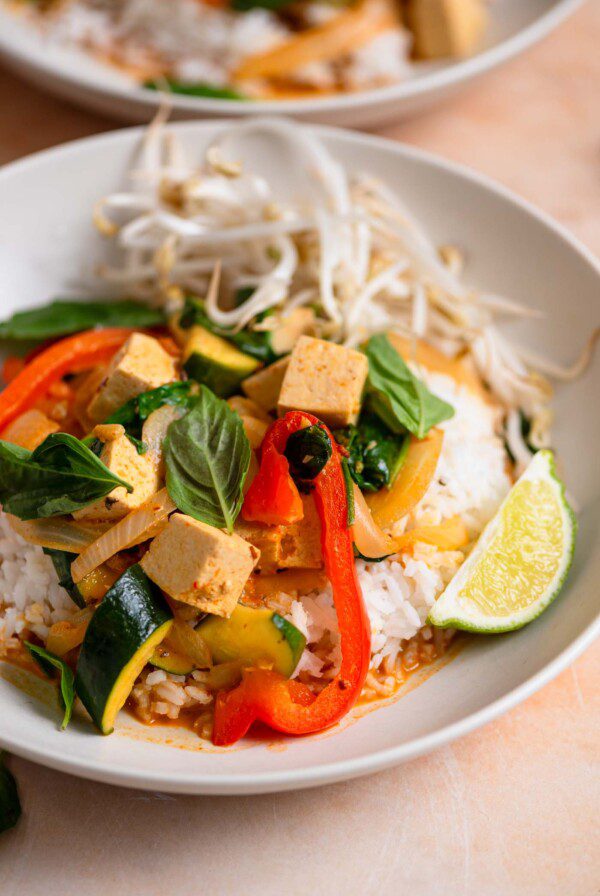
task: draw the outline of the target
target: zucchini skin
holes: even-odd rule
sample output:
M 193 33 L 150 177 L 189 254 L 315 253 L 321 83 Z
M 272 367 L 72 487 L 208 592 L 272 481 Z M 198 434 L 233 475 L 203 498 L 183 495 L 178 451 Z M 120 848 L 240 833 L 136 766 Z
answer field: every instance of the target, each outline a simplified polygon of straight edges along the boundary
M 85 599 L 79 590 L 78 586 L 74 583 L 71 574 L 71 564 L 77 555 L 69 552 L 47 548 L 43 548 L 43 552 L 51 558 L 53 564 L 59 580 L 59 585 L 65 589 L 75 604 L 82 609 L 87 606 Z
M 156 647 L 169 631 L 173 620 L 172 613 L 160 590 L 145 574 L 139 565 L 135 564 L 124 573 L 108 591 L 92 617 L 82 645 L 77 665 L 75 683 L 76 692 L 96 725 L 103 734 L 111 733 L 117 713 L 124 704 L 137 677 Z
M 201 634 L 208 646 L 215 664 L 236 662 L 240 662 L 245 666 L 252 666 L 261 661 L 271 661 L 275 670 L 288 678 L 292 675 L 300 659 L 306 643 L 306 638 L 296 627 L 279 614 L 266 608 L 257 608 L 238 604 L 230 618 L 209 616 L 196 626 L 196 631 Z

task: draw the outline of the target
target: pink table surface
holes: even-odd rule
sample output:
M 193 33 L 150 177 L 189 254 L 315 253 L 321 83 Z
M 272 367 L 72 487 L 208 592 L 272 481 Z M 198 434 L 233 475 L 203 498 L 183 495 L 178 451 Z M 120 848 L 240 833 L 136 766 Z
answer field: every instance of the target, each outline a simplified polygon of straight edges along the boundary
M 555 681 L 502 719 L 431 755 L 375 776 L 313 791 L 245 798 L 193 798 L 140 793 L 83 781 L 17 759 L 11 762 L 20 786 L 25 814 L 17 828 L 0 839 L 0 896 L 104 896 L 111 893 L 156 896 L 193 893 L 252 896 L 320 894 L 423 896 L 590 896 L 600 893 L 600 766 L 598 755 L 600 724 L 600 645 L 596 645 Z M 381 133 L 434 151 L 491 175 L 558 218 L 595 251 L 600 252 L 600 1 L 592 0 L 544 43 L 442 107 L 412 121 L 388 127 Z M 0 71 L 0 163 L 63 141 L 109 129 L 111 123 L 40 94 Z

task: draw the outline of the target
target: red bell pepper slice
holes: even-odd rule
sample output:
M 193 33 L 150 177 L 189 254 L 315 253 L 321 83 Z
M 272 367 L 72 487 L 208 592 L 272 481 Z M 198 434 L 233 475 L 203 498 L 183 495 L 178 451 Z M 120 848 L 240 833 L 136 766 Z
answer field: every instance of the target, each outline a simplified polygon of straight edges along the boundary
M 245 670 L 241 684 L 231 691 L 219 693 L 217 698 L 212 742 L 220 746 L 233 744 L 246 734 L 253 722 L 259 720 L 276 730 L 291 735 L 306 735 L 332 726 L 348 713 L 360 695 L 370 663 L 370 627 L 355 569 L 352 534 L 348 527 L 346 490 L 339 453 L 335 450 L 326 465 L 314 480 L 314 496 L 322 527 L 322 547 L 326 573 L 331 584 L 338 621 L 342 659 L 339 674 L 316 696 L 308 686 L 296 681 L 289 681 L 273 671 L 254 669 Z M 265 437 L 266 443 L 279 453 L 283 452 L 288 436 L 309 424 L 320 423 L 313 415 L 294 411 L 274 423 Z
M 17 373 L 0 395 L 0 431 L 22 413 L 30 408 L 38 398 L 44 395 L 52 384 L 67 374 L 79 372 L 100 363 L 108 361 L 134 331 L 128 328 L 110 328 L 83 332 L 59 341 L 37 354 L 21 371 Z
M 259 471 L 252 482 L 244 500 L 241 515 L 247 521 L 259 522 L 271 525 L 289 525 L 302 519 L 304 512 L 302 501 L 298 489 L 289 472 L 288 460 L 276 445 L 276 437 L 272 428 L 266 433 L 261 446 L 261 461 Z

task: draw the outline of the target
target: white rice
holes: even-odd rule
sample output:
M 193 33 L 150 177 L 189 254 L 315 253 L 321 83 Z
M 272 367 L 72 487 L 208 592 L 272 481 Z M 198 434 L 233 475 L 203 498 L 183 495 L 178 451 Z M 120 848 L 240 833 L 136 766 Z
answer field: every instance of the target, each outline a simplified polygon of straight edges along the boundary
M 58 584 L 57 576 L 50 558 L 44 554 L 41 547 L 30 545 L 12 530 L 4 513 L 0 512 L 0 646 L 4 640 L 19 634 L 25 629 L 32 632 L 45 641 L 50 627 L 53 623 L 69 618 L 77 609 L 67 592 Z

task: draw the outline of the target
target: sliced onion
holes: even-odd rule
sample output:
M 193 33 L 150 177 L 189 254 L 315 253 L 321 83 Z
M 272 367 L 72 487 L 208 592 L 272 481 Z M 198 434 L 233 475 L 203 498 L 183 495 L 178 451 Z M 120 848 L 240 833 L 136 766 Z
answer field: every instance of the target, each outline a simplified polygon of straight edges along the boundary
M 54 624 L 50 628 L 46 643 L 47 650 L 59 657 L 63 657 L 71 650 L 81 645 L 84 639 L 87 628 L 94 612 L 94 608 L 90 607 L 77 612 L 68 620 L 60 621 Z
M 176 510 L 176 506 L 164 488 L 147 501 L 139 508 L 130 513 L 93 542 L 76 558 L 71 567 L 73 582 L 78 583 L 87 575 L 111 557 L 120 552 L 156 535 L 165 526 L 169 514 Z
M 443 430 L 433 428 L 424 439 L 419 440 L 411 436 L 405 460 L 391 488 L 385 488 L 368 496 L 367 503 L 374 519 L 378 526 L 388 529 L 405 516 L 418 504 L 426 493 L 435 474 L 443 440 Z
M 212 659 L 210 650 L 200 633 L 185 622 L 179 620 L 176 615 L 174 623 L 165 640 L 175 651 L 189 658 L 198 668 L 210 668 L 212 665 Z
M 170 424 L 183 416 L 185 412 L 183 408 L 170 405 L 163 405 L 149 415 L 142 427 L 142 440 L 147 447 L 146 457 L 152 464 L 161 478 L 164 478 L 164 467 L 163 444 Z
M 28 543 L 56 550 L 61 550 L 78 554 L 107 531 L 109 524 L 103 523 L 82 523 L 69 518 L 57 517 L 25 521 L 11 515 L 7 514 L 8 521 L 12 529 Z
M 443 551 L 454 551 L 464 547 L 469 543 L 469 535 L 467 527 L 460 516 L 456 515 L 437 525 L 425 526 L 419 526 L 406 532 L 394 539 L 395 550 L 398 552 L 411 551 L 417 543 L 423 543 L 434 546 Z
M 394 544 L 391 538 L 384 533 L 374 520 L 364 497 L 358 486 L 354 482 L 354 498 L 355 520 L 353 527 L 354 542 L 359 552 L 365 557 L 376 559 L 395 553 Z

